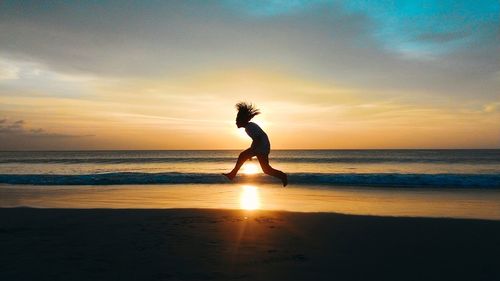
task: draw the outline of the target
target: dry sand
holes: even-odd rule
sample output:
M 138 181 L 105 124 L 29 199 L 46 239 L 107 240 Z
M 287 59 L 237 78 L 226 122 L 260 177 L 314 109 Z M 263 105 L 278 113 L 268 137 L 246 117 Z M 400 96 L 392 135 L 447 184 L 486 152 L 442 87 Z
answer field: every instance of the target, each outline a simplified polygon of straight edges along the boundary
M 255 280 L 500 280 L 500 221 L 418 218 L 376 217 L 318 213 L 191 209 L 139 210 L 89 209 L 50 209 L 0 208 L 0 280 Z

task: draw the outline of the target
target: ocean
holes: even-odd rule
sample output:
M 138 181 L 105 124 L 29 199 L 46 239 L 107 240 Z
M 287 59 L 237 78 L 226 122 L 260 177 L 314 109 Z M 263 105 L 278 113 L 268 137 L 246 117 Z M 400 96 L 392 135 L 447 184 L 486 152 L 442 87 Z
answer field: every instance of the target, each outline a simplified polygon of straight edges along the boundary
M 468 218 L 494 220 L 500 220 L 500 150 L 272 150 L 270 157 L 270 165 L 289 174 L 289 185 L 284 189 L 279 179 L 263 174 L 256 159 L 249 161 L 243 166 L 235 180 L 231 182 L 220 173 L 231 171 L 239 152 L 234 150 L 216 151 L 171 151 L 68 151 L 46 152 L 0 152 L 0 208 L 12 207 L 59 208 L 83 209 L 90 208 L 192 208 L 262 210 L 281 210 L 299 212 L 330 212 L 367 215 Z
M 421 187 L 438 189 L 443 188 L 481 188 L 496 189 L 500 188 L 500 150 L 494 150 L 273 150 L 270 155 L 270 164 L 274 167 L 288 173 L 290 185 L 298 184 L 302 186 L 317 185 L 327 187 L 346 186 Z M 111 185 L 144 184 L 221 184 L 230 182 L 221 173 L 231 171 L 239 152 L 232 150 L 162 150 L 160 151 L 46 151 L 0 152 L 0 184 L 31 185 Z M 262 174 L 257 159 L 247 162 L 236 182 L 277 183 L 276 179 Z

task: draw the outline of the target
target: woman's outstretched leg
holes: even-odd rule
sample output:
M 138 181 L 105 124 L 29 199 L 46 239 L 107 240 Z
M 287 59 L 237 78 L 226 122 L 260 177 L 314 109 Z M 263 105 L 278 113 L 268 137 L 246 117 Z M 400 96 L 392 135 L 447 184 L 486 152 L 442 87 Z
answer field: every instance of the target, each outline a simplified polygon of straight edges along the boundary
M 249 159 L 254 156 L 254 155 L 253 151 L 249 148 L 250 149 L 245 150 L 242 152 L 240 154 L 234 168 L 233 169 L 230 173 L 223 173 L 223 175 L 224 175 L 231 180 L 233 180 L 239 170 L 244 163 Z
M 279 170 L 277 170 L 271 167 L 269 163 L 268 155 L 257 155 L 259 162 L 264 173 L 279 178 L 282 182 L 284 187 L 288 184 L 288 180 L 287 175 L 283 172 Z

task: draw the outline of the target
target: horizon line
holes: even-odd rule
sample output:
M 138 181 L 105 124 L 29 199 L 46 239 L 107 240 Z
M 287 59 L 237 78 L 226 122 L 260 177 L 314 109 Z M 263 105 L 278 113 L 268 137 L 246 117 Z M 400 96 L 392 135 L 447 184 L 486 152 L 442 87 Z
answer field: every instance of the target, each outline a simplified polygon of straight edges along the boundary
M 100 151 L 104 152 L 109 151 L 240 151 L 242 148 L 236 148 L 234 149 L 81 149 L 41 150 L 0 150 L 0 152 L 73 152 L 82 151 L 95 152 Z M 500 150 L 500 146 L 496 148 L 295 148 L 273 149 L 270 151 L 297 151 L 301 150 L 316 151 L 335 150 L 339 151 L 360 150 Z

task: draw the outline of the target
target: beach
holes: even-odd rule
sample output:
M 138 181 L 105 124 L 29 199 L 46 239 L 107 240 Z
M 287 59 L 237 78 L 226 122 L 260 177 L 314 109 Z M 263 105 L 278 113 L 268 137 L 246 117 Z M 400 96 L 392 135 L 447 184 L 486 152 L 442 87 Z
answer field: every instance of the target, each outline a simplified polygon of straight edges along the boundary
M 260 173 L 255 161 L 248 161 L 233 182 L 220 174 L 233 164 L 237 151 L 116 151 L 0 152 L 0 280 L 332 280 L 500 280 L 498 257 L 500 248 L 500 150 L 365 150 L 286 151 L 274 151 L 273 163 L 289 173 L 289 185 L 285 188 L 275 179 Z
M 499 280 L 498 255 L 500 248 L 500 221 L 433 218 L 412 218 L 346 215 L 331 213 L 302 213 L 270 211 L 195 209 L 56 209 L 2 208 L 0 215 L 0 280 Z

